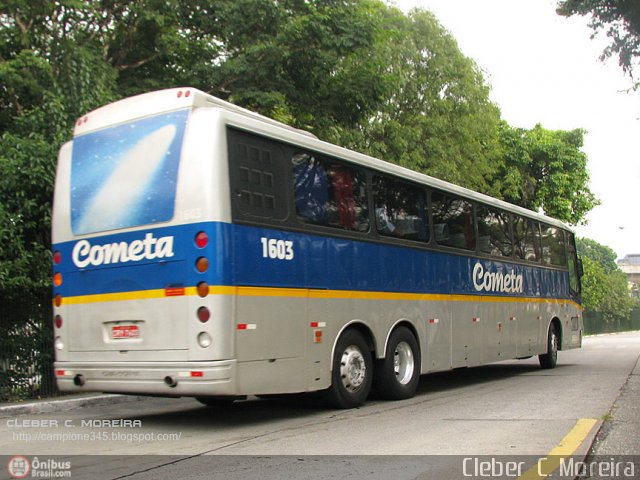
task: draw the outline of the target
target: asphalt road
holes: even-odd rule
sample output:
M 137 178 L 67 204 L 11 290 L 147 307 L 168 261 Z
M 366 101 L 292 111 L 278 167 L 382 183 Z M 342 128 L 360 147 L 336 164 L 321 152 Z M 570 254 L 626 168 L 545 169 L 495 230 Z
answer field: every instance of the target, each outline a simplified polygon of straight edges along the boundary
M 361 478 L 539 478 L 530 469 L 552 453 L 582 459 L 590 452 L 595 462 L 603 455 L 640 455 L 638 417 L 640 332 L 586 338 L 581 350 L 560 352 L 558 368 L 541 371 L 535 358 L 423 376 L 417 396 L 402 402 L 371 401 L 355 410 L 327 410 L 312 395 L 270 400 L 252 398 L 221 410 L 204 407 L 192 399 L 168 399 L 154 398 L 47 413 L 11 415 L 0 413 L 0 447 L 5 465 L 15 456 L 24 456 L 30 464 L 64 470 L 65 464 L 45 464 L 46 460 L 71 461 L 72 478 L 130 478 L 135 480 L 166 478 Z M 0 478 L 9 478 L 6 468 L 1 469 Z

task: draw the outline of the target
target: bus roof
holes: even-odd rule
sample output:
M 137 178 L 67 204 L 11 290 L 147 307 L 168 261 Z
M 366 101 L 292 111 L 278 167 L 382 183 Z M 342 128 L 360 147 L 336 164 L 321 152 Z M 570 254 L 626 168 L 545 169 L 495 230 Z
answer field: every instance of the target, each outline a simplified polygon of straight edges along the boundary
M 316 136 L 306 131 L 298 129 L 215 97 L 194 88 L 184 87 L 156 91 L 142 94 L 117 101 L 99 108 L 83 116 L 77 120 L 74 130 L 74 137 L 115 125 L 169 111 L 199 107 L 208 107 L 219 108 L 231 114 L 227 117 L 233 125 L 243 129 L 242 119 L 250 119 L 254 125 L 261 124 L 260 133 L 271 137 L 280 139 L 376 170 L 401 177 L 430 187 L 457 194 L 461 196 L 569 230 L 569 226 L 560 221 L 542 214 L 409 169 L 404 167 L 319 140 Z
M 116 101 L 91 111 L 77 120 L 74 130 L 74 137 L 78 136 L 107 127 L 169 111 L 198 107 L 218 107 L 275 126 L 287 129 L 312 138 L 316 138 L 313 134 L 287 125 L 270 118 L 220 99 L 196 89 L 188 87 L 182 87 L 149 92 Z

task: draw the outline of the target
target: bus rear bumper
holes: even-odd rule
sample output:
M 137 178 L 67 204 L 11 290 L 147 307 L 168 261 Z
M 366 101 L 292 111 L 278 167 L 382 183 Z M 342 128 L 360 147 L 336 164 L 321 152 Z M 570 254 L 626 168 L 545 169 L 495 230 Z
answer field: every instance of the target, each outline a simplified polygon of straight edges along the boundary
M 225 360 L 224 361 L 200 362 L 55 362 L 54 366 L 57 383 L 60 390 L 66 392 L 101 392 L 131 394 L 141 394 L 177 397 L 181 396 L 236 395 L 236 380 L 237 360 Z

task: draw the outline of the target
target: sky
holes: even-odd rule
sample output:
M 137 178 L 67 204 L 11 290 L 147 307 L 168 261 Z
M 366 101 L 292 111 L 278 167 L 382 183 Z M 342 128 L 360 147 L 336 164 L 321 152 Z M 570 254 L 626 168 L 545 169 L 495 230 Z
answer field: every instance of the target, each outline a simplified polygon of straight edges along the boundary
M 640 253 L 640 225 L 638 210 L 640 202 L 640 91 L 630 93 L 631 81 L 623 72 L 615 58 L 602 63 L 599 58 L 607 42 L 605 34 L 591 40 L 592 31 L 585 17 L 562 17 L 556 14 L 557 0 L 397 0 L 389 2 L 406 12 L 415 7 L 431 10 L 457 41 L 462 52 L 478 64 L 492 89 L 491 98 L 501 109 L 502 117 L 512 126 L 530 129 L 539 123 L 545 128 L 553 130 L 570 130 L 581 128 L 587 131 L 583 151 L 587 154 L 592 190 L 602 203 L 587 215 L 588 225 L 576 227 L 578 236 L 590 238 L 613 249 L 620 259 L 629 254 Z

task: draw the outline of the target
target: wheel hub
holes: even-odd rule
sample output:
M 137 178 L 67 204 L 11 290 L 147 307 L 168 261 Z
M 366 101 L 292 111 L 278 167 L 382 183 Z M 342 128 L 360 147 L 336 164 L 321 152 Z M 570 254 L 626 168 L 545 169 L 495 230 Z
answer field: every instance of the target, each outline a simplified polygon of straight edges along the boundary
M 398 344 L 394 352 L 394 372 L 397 380 L 400 384 L 405 385 L 409 383 L 413 377 L 415 366 L 415 361 L 412 349 L 411 348 L 408 343 L 403 341 Z
M 364 382 L 366 377 L 366 366 L 364 357 L 362 353 L 354 344 L 345 349 L 342 355 L 340 369 L 340 375 L 343 385 L 348 391 L 353 392 L 357 390 Z

